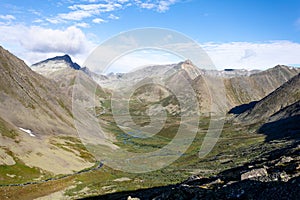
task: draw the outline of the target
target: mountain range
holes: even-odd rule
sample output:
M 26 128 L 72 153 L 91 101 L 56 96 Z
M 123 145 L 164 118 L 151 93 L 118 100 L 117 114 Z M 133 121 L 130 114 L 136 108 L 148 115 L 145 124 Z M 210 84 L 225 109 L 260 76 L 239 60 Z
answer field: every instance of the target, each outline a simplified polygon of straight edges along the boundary
M 109 183 L 108 188 L 120 184 L 123 191 L 131 188 L 125 182 L 132 180 L 135 189 L 142 187 L 139 177 L 125 178 L 132 175 L 122 173 L 121 181 L 113 175 L 120 173 L 99 163 L 100 158 L 94 156 L 87 150 L 85 145 L 96 144 L 104 145 L 114 151 L 121 147 L 140 152 L 149 149 L 153 151 L 170 140 L 178 128 L 178 120 L 182 112 L 193 116 L 192 109 L 181 106 L 180 101 L 192 104 L 192 97 L 188 95 L 178 96 L 177 90 L 184 94 L 194 94 L 197 99 L 200 113 L 200 131 L 195 139 L 196 143 L 203 140 L 203 131 L 208 129 L 207 118 L 212 117 L 218 118 L 218 112 L 225 115 L 226 119 L 220 143 L 206 159 L 198 161 L 196 145 L 192 145 L 191 149 L 178 160 L 176 167 L 183 165 L 187 168 L 207 166 L 213 170 L 213 163 L 219 167 L 214 176 L 206 177 L 194 176 L 185 181 L 181 178 L 177 185 L 173 185 L 134 192 L 123 192 L 96 198 L 110 199 L 129 198 L 129 195 L 149 199 L 157 197 L 161 199 L 174 198 L 177 194 L 183 199 L 212 197 L 212 190 L 220 198 L 224 193 L 227 199 L 234 198 L 238 199 L 260 197 L 250 193 L 249 184 L 261 189 L 268 194 L 272 194 L 270 188 L 275 180 L 276 172 L 286 184 L 274 185 L 281 190 L 289 185 L 293 188 L 299 177 L 299 156 L 297 156 L 300 131 L 299 121 L 300 111 L 300 68 L 278 65 L 265 71 L 255 70 L 250 71 L 229 69 L 219 71 L 198 68 L 189 60 L 174 64 L 148 66 L 126 73 L 110 74 L 104 75 L 94 73 L 87 68 L 74 63 L 68 55 L 53 57 L 28 67 L 23 61 L 0 46 L 0 158 L 0 183 L 5 189 L 13 184 L 19 189 L 20 183 L 28 183 L 30 188 L 32 180 L 47 180 L 51 177 L 68 174 L 78 190 L 74 198 L 89 196 L 116 192 L 103 187 L 99 189 L 99 185 Z M 159 116 L 159 105 L 166 110 L 168 119 L 167 123 L 153 140 L 144 139 L 140 140 L 120 131 L 115 122 L 111 103 L 115 97 L 115 92 L 130 93 L 129 111 L 133 121 L 142 126 L 152 123 L 149 114 Z M 90 117 L 97 120 L 105 131 L 105 137 L 100 142 L 94 126 L 83 120 Z M 155 175 L 142 175 L 145 180 L 154 180 Z M 77 134 L 79 123 L 84 134 L 84 138 Z M 97 182 L 95 174 L 107 181 Z M 171 168 L 169 174 L 180 173 L 175 169 Z M 240 161 L 249 154 L 249 160 Z M 150 188 L 148 181 L 143 187 Z M 246 197 L 241 191 L 248 191 Z M 172 188 L 176 188 L 176 192 L 172 193 Z M 262 198 L 268 198 L 263 192 Z M 281 161 L 289 157 L 288 161 Z M 157 185 L 162 184 L 159 179 Z M 128 90 L 135 87 L 134 91 Z M 101 167 L 91 168 L 96 165 Z M 86 174 L 81 174 L 82 169 Z
M 198 95 L 199 105 L 201 113 L 205 114 L 214 112 L 227 111 L 236 106 L 249 103 L 253 101 L 257 101 L 269 94 L 288 80 L 299 73 L 300 69 L 281 65 L 275 67 L 265 71 L 254 70 L 250 71 L 244 70 L 226 70 L 220 71 L 203 69 L 199 69 L 190 60 L 176 64 L 151 66 L 140 68 L 136 70 L 125 74 L 119 73 L 118 74 L 98 75 L 90 72 L 87 68 L 71 67 L 77 65 L 69 59 L 63 59 L 68 56 L 62 56 L 42 61 L 36 64 L 32 65 L 32 69 L 44 76 L 48 77 L 52 79 L 61 81 L 64 76 L 68 76 L 70 70 L 65 69 L 71 68 L 85 72 L 89 76 L 93 78 L 102 88 L 109 90 L 120 90 L 131 87 L 146 80 L 145 78 L 154 80 L 158 78 L 165 84 L 169 81 L 177 88 L 181 87 L 183 79 L 187 81 L 191 85 Z M 163 91 L 165 99 L 172 99 L 169 92 L 165 90 Z M 215 100 L 216 110 L 212 110 L 212 96 Z M 225 103 L 223 98 L 216 95 L 222 93 L 226 96 L 227 101 Z M 59 62 L 59 68 L 53 67 L 55 62 Z M 179 111 L 173 109 L 173 113 L 178 113 Z M 63 69 L 67 71 L 64 74 Z

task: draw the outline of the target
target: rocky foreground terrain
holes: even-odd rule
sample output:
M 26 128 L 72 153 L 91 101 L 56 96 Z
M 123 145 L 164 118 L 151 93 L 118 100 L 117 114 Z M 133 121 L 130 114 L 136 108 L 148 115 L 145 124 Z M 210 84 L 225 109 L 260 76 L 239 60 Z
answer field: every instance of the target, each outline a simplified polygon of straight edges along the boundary
M 85 199 L 105 199 L 109 200 L 116 199 L 136 199 L 134 200 L 143 199 L 187 199 L 270 199 L 298 199 L 300 191 L 300 142 L 298 141 L 287 145 L 285 148 L 275 150 L 265 154 L 254 160 L 239 167 L 226 170 L 215 176 L 209 177 L 202 177 L 198 175 L 192 176 L 187 180 L 179 184 L 140 190 L 129 192 L 122 192 L 95 197 L 87 198 Z

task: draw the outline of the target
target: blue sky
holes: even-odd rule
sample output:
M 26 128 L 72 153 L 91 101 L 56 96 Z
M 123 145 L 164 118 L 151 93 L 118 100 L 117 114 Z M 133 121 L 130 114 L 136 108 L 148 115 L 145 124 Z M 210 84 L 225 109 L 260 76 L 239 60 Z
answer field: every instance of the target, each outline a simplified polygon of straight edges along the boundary
M 180 32 L 193 39 L 206 51 L 218 68 L 231 68 L 262 69 L 272 67 L 277 64 L 296 65 L 300 63 L 300 0 L 274 0 L 270 1 L 256 0 L 140 0 L 108 0 L 104 1 L 96 0 L 45 0 L 41 1 L 33 0 L 0 0 L 0 45 L 9 50 L 30 64 L 49 57 L 68 53 L 81 65 L 86 57 L 98 44 L 121 32 L 136 28 L 151 27 L 167 28 Z M 156 61 L 164 63 L 174 61 L 174 58 L 156 57 Z M 145 64 L 154 59 L 149 54 L 144 59 Z M 129 60 L 142 56 L 135 54 Z M 136 64 L 141 64 L 141 58 Z

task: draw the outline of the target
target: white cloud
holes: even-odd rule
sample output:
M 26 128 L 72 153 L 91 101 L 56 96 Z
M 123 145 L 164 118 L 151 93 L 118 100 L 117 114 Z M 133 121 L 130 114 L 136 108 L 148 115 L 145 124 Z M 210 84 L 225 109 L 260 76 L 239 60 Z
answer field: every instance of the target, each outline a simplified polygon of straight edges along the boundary
M 149 0 L 145 1 L 137 0 L 106 0 L 102 1 L 96 0 L 83 0 L 84 3 L 80 4 L 74 4 L 73 1 L 66 0 L 69 4 L 73 2 L 73 5 L 67 7 L 69 10 L 69 12 L 62 13 L 58 13 L 55 17 L 47 17 L 45 20 L 53 24 L 63 23 L 67 23 L 69 21 L 80 21 L 89 18 L 96 18 L 101 15 L 103 18 L 103 13 L 111 13 L 106 17 L 109 19 L 119 19 L 112 13 L 117 10 L 125 9 L 129 7 L 135 6 L 139 8 L 153 10 L 159 12 L 165 12 L 169 10 L 170 6 L 180 1 L 178 0 Z
M 13 26 L 0 26 L 0 43 L 10 50 L 18 56 L 25 60 L 29 64 L 36 62 L 41 58 L 45 59 L 50 56 L 60 54 L 68 54 L 73 56 L 82 58 L 88 55 L 88 54 L 95 46 L 92 42 L 88 40 L 86 36 L 79 28 L 75 26 L 71 26 L 65 29 L 55 29 L 45 28 L 37 26 L 32 26 L 28 27 L 23 25 L 15 25 Z
M 87 11 L 96 10 L 100 8 L 102 4 L 77 4 L 67 7 L 72 10 L 82 10 Z
M 0 25 L 0 44 L 11 51 L 16 55 L 25 60 L 29 64 L 54 56 L 66 53 L 72 55 L 75 60 L 81 64 L 96 44 L 92 43 L 82 31 L 77 23 L 77 26 L 73 26 L 63 29 L 53 29 L 34 26 L 29 27 L 22 25 Z M 230 68 L 259 69 L 264 69 L 272 67 L 278 64 L 300 64 L 300 59 L 299 55 L 300 49 L 300 43 L 288 41 L 270 41 L 266 42 L 242 42 L 220 43 L 204 43 L 200 45 L 208 54 L 218 69 Z M 161 54 L 144 54 L 140 53 L 126 56 L 114 64 L 112 71 L 125 71 L 133 66 L 135 67 L 148 64 L 164 64 L 176 61 L 174 58 Z M 129 38 L 125 38 L 123 43 L 133 42 Z M 80 25 L 85 27 L 85 24 Z
M 118 20 L 119 18 L 120 17 L 113 15 L 115 14 L 111 14 L 107 17 L 110 19 L 114 20 Z
M 244 52 L 244 56 L 240 58 L 242 59 L 240 60 L 246 59 L 250 59 L 248 58 L 253 57 L 257 55 L 254 50 L 249 49 L 245 49 Z
M 155 65 L 160 65 L 173 63 L 177 63 L 183 60 L 182 59 L 182 58 L 168 52 L 160 50 L 151 50 L 147 49 L 149 50 L 140 50 L 131 52 L 128 54 L 122 56 L 115 60 L 109 67 L 105 73 L 115 72 L 122 73 L 133 71 L 139 68 L 144 66 Z
M 38 11 L 33 9 L 30 9 L 27 11 L 35 15 L 40 16 L 42 15 L 41 12 Z
M 164 12 L 170 9 L 169 8 L 169 7 L 177 2 L 175 1 L 177 0 L 161 0 L 163 1 L 159 1 L 159 3 L 157 9 L 159 12 Z
M 84 0 L 90 3 L 94 3 L 99 2 L 99 0 Z
M 123 4 L 129 2 L 129 0 L 118 0 L 119 3 Z
M 11 20 L 15 20 L 16 18 L 12 15 L 0 15 L 0 19 L 10 21 Z
M 56 21 L 60 22 L 58 21 L 68 20 L 72 20 L 79 21 L 85 18 L 91 17 L 93 14 L 97 14 L 95 12 L 91 11 L 87 12 L 89 11 L 79 10 L 78 10 L 71 12 L 67 13 L 63 13 L 59 14 L 56 20 Z
M 83 22 L 82 23 L 78 23 L 74 25 L 77 27 L 88 28 L 91 26 L 87 23 Z
M 247 42 L 218 43 L 209 43 L 201 44 L 201 46 L 208 54 L 211 58 L 215 65 L 219 69 L 229 68 L 233 68 L 258 69 L 264 69 L 268 68 L 273 67 L 278 64 L 283 64 L 287 65 L 292 64 L 299 64 L 300 62 L 299 51 L 300 53 L 300 44 L 288 41 L 271 41 L 267 42 L 259 42 L 255 43 Z
M 74 10 L 92 11 L 95 12 L 107 12 L 114 11 L 114 10 L 122 7 L 122 5 L 117 3 L 110 3 L 104 4 L 100 3 L 102 4 L 79 4 L 71 6 L 69 6 L 69 9 Z
M 16 19 L 13 15 L 0 15 L 0 25 L 9 25 L 13 22 L 12 21 Z
M 165 11 L 169 10 L 170 6 L 180 1 L 176 0 L 160 0 L 156 1 L 150 0 L 144 2 L 139 0 L 134 0 L 134 3 L 139 7 L 144 9 L 155 10 L 159 12 L 167 12 Z
M 57 24 L 63 22 L 63 20 L 61 20 L 53 18 L 46 18 L 46 22 L 47 21 L 53 24 Z
M 142 3 L 141 2 L 140 7 L 146 9 L 151 9 L 155 8 L 155 4 L 151 3 Z
M 85 49 L 85 45 L 86 39 L 84 34 L 81 30 L 76 27 L 72 26 L 64 30 L 58 30 L 42 28 L 42 27 L 33 26 L 26 30 L 27 34 L 22 37 L 25 39 L 21 39 L 21 45 L 25 48 L 31 51 L 38 52 L 65 52 L 71 54 L 75 54 L 82 53 Z
M 98 24 L 106 22 L 104 19 L 98 18 L 96 18 L 92 20 L 94 23 Z
M 40 23 L 44 22 L 44 21 L 40 19 L 36 19 L 31 22 L 36 23 Z
M 107 3 L 93 4 L 76 4 L 68 7 L 71 11 L 67 13 L 61 13 L 57 15 L 57 16 L 53 18 L 47 20 L 51 23 L 55 23 L 64 22 L 67 20 L 72 21 L 78 21 L 95 16 L 96 16 L 102 13 L 111 12 L 122 8 L 122 5 L 118 3 L 110 2 L 108 1 Z

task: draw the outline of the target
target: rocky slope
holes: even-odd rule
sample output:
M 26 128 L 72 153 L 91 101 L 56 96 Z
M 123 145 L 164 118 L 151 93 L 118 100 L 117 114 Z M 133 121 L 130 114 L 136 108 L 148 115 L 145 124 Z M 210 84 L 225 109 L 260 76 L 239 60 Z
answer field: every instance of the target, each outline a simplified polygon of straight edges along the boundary
M 18 173 L 19 176 L 12 174 L 13 178 L 8 177 L 4 174 L 1 174 L 1 180 L 15 181 L 28 180 L 24 177 L 30 178 L 38 178 L 37 175 L 50 172 L 54 174 L 72 173 L 75 170 L 80 170 L 86 167 L 93 165 L 92 158 L 84 148 L 76 148 L 76 145 L 80 145 L 80 141 L 76 137 L 76 130 L 73 121 L 73 116 L 71 112 L 71 99 L 62 92 L 56 83 L 32 71 L 24 62 L 1 47 L 0 48 L 0 132 L 0 142 L 1 140 L 0 155 L 1 158 L 6 158 L 5 164 L 11 166 L 6 169 L 12 169 L 12 173 Z M 29 171 L 36 173 L 30 177 Z M 0 173 L 5 173 L 5 170 L 0 170 Z M 37 167 L 36 170 L 28 167 Z M 68 139 L 73 141 L 67 143 Z M 6 166 L 0 166 L 1 169 Z M 83 153 L 86 153 L 84 158 Z
M 72 122 L 71 107 L 70 99 L 63 95 L 55 83 L 32 71 L 24 62 L 8 52 L 1 47 L 0 50 L 0 68 L 1 66 L 0 74 L 1 80 L 0 78 L 1 103 L 0 107 L 1 113 L 1 118 L 14 125 L 17 127 L 21 127 L 32 130 L 34 132 L 47 135 L 52 134 L 71 133 L 74 131 Z
M 111 147 L 116 147 L 111 143 L 114 139 L 113 134 L 106 134 L 106 139 L 100 140 L 97 134 L 98 126 L 97 124 L 92 125 L 88 123 L 94 120 L 100 115 L 110 113 L 110 105 L 107 103 L 110 97 L 110 93 L 97 84 L 94 80 L 105 79 L 105 76 L 96 74 L 92 72 L 87 68 L 82 68 L 71 60 L 72 59 L 67 55 L 64 56 L 51 58 L 33 65 L 32 64 L 32 69 L 56 83 L 59 87 L 60 91 L 66 95 L 71 101 L 69 105 L 72 107 L 72 113 L 74 116 L 74 125 L 76 129 L 76 133 L 81 133 L 79 134 L 81 141 L 85 144 L 98 142 Z
M 231 107 L 247 103 L 254 101 L 258 101 L 272 92 L 284 83 L 289 80 L 300 72 L 300 68 L 295 68 L 279 65 L 267 70 L 262 72 L 254 73 L 248 76 L 241 76 L 229 78 L 224 80 L 228 102 L 229 102 Z
M 222 88 L 222 79 L 217 78 L 212 82 L 209 80 L 205 80 L 205 71 L 198 68 L 191 61 L 187 60 L 176 64 L 151 66 L 144 67 L 128 73 L 122 74 L 109 74 L 106 79 L 99 80 L 96 82 L 104 88 L 108 88 L 113 91 L 121 91 L 131 89 L 136 89 L 140 88 L 139 91 L 132 96 L 137 102 L 145 102 L 153 105 L 155 98 L 157 104 L 161 104 L 172 116 L 189 110 L 180 106 L 178 100 L 181 99 L 194 107 L 196 106 L 191 99 L 195 96 L 195 100 L 199 102 L 200 113 L 205 114 L 212 112 L 216 113 L 216 112 L 220 111 L 224 103 L 222 102 L 213 102 L 217 104 L 211 110 L 212 103 L 212 99 L 214 99 L 216 95 L 225 96 L 224 89 L 224 85 Z M 175 94 L 177 90 L 187 95 L 181 95 Z M 218 89 L 218 92 L 213 93 L 209 92 L 214 89 Z M 219 101 L 223 100 L 225 98 L 218 98 Z M 144 85 L 152 85 L 150 88 Z M 142 107 L 137 105 L 132 107 Z M 200 84 L 199 79 L 203 80 Z M 144 88 L 142 92 L 141 87 Z M 206 83 L 210 82 L 210 84 Z
M 213 101 L 219 111 L 222 110 L 226 112 L 230 111 L 233 108 L 242 104 L 247 104 L 261 99 L 269 94 L 286 82 L 295 76 L 300 73 L 300 69 L 281 65 L 279 65 L 265 71 L 252 70 L 254 71 L 236 70 L 225 71 L 201 70 L 203 72 L 193 80 L 192 84 L 197 93 L 201 109 L 204 113 L 209 112 Z
M 242 121 L 247 121 L 253 123 L 259 122 L 264 120 L 273 121 L 289 117 L 295 115 L 299 113 L 297 106 L 298 106 L 300 98 L 300 73 L 294 77 L 281 86 L 264 98 L 257 102 L 253 108 L 247 110 L 238 116 L 238 119 Z

